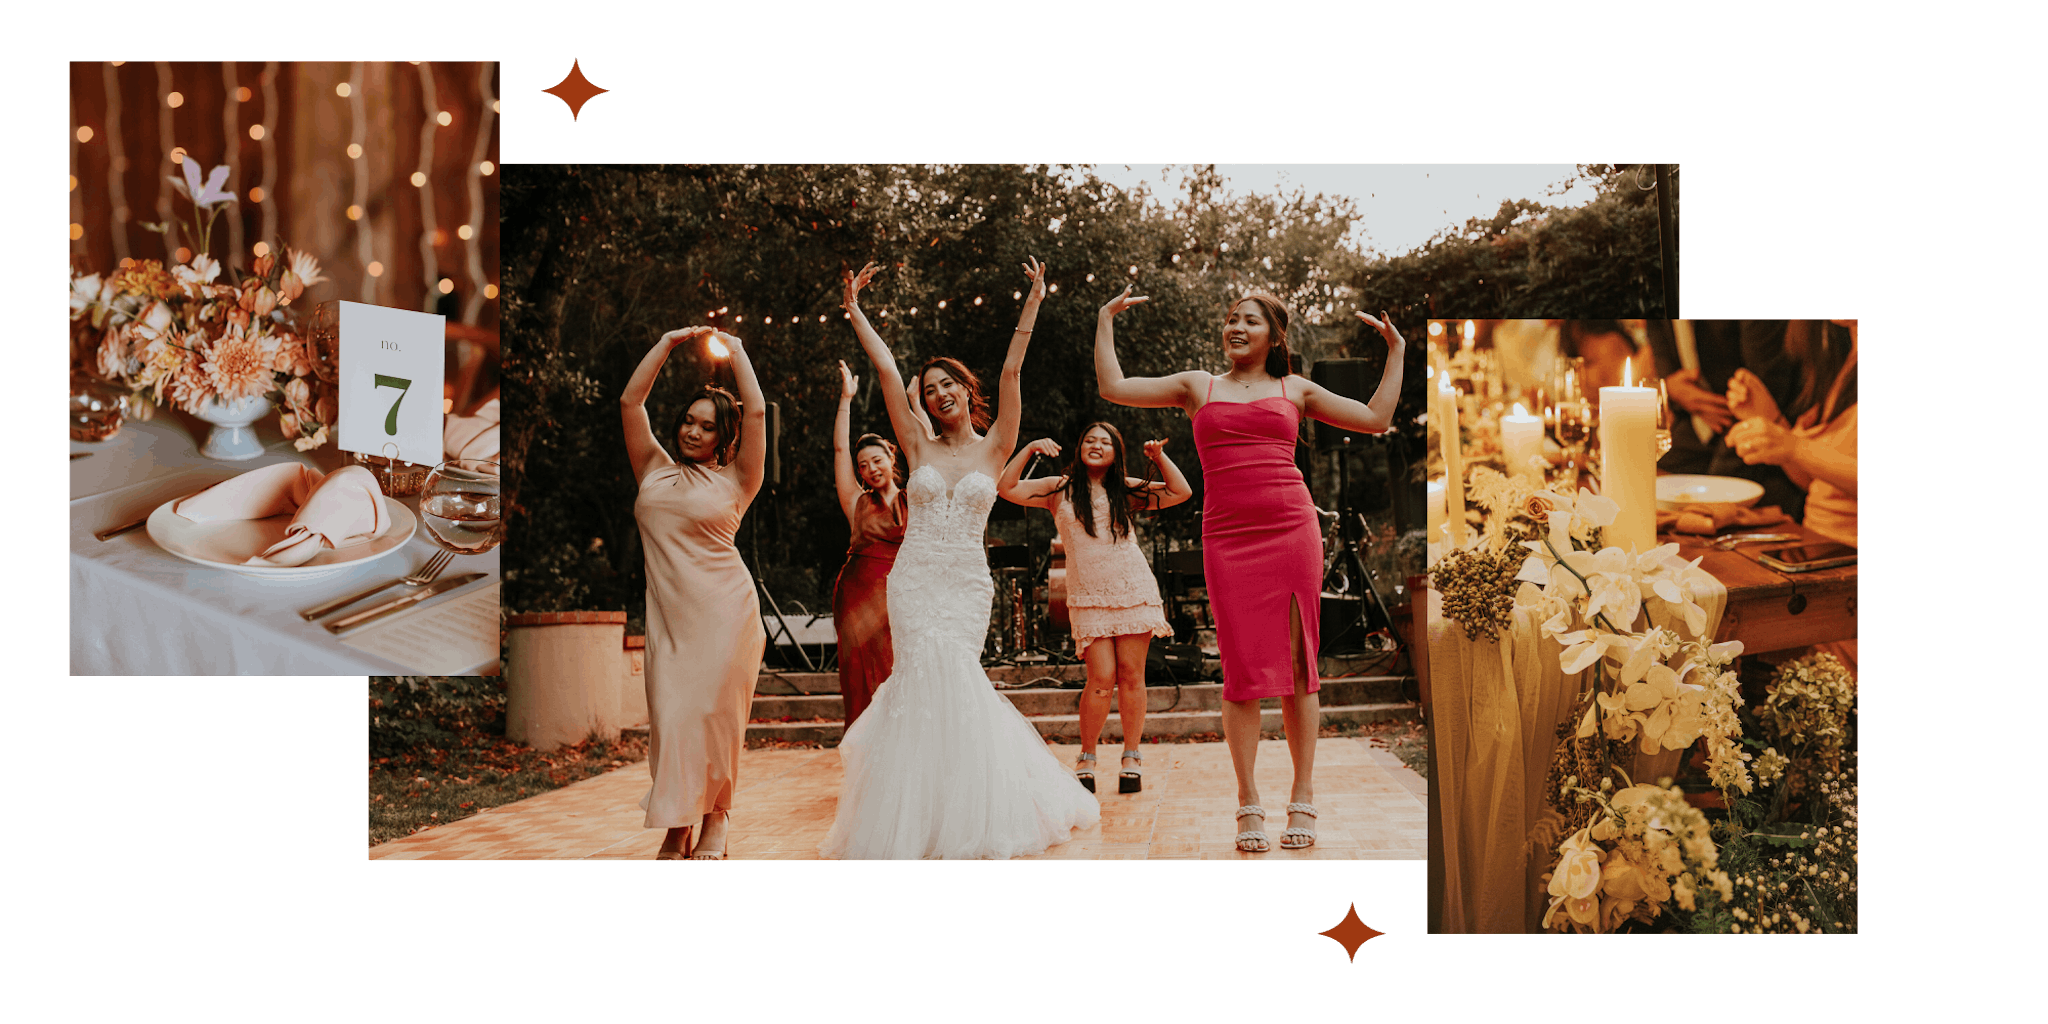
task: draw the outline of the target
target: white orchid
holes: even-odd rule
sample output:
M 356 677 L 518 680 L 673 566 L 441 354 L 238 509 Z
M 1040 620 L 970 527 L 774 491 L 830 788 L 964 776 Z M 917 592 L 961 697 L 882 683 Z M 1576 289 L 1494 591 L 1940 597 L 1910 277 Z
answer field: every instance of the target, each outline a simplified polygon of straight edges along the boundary
M 202 184 L 197 162 L 188 157 L 180 162 L 183 172 L 182 180 L 174 175 L 169 179 L 177 190 L 193 202 L 199 209 L 209 209 L 215 206 L 236 201 L 235 193 L 220 188 L 225 184 L 230 168 L 226 165 L 216 165 Z

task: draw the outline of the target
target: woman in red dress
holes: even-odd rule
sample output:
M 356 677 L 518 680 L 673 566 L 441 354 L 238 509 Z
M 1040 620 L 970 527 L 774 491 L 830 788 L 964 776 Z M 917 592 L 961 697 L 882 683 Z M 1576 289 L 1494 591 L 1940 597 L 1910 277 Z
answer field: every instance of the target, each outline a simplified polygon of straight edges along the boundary
M 842 389 L 834 430 L 836 491 L 852 532 L 848 558 L 835 583 L 833 598 L 834 623 L 837 634 L 840 691 L 844 705 L 844 725 L 849 728 L 869 704 L 876 687 L 891 676 L 894 660 L 885 585 L 904 534 L 906 510 L 895 446 L 871 432 L 849 445 L 851 403 L 859 382 L 841 361 Z
M 1114 351 L 1113 320 L 1117 313 L 1148 300 L 1127 288 L 1099 312 L 1095 354 L 1099 391 L 1106 400 L 1134 407 L 1178 407 L 1190 412 L 1204 476 L 1203 562 L 1223 666 L 1223 727 L 1239 786 L 1237 849 L 1253 854 L 1271 849 L 1253 772 L 1259 739 L 1261 698 L 1279 697 L 1294 775 L 1282 848 L 1303 849 L 1315 843 L 1312 771 L 1319 718 L 1316 656 L 1322 551 L 1316 512 L 1293 456 L 1300 423 L 1305 415 L 1350 431 L 1382 433 L 1390 424 L 1400 389 L 1405 342 L 1389 320 L 1356 313 L 1389 344 L 1386 371 L 1370 402 L 1360 404 L 1288 371 L 1287 308 L 1278 297 L 1253 292 L 1229 307 L 1221 337 L 1229 371 L 1218 376 L 1196 369 L 1161 377 L 1125 378 Z

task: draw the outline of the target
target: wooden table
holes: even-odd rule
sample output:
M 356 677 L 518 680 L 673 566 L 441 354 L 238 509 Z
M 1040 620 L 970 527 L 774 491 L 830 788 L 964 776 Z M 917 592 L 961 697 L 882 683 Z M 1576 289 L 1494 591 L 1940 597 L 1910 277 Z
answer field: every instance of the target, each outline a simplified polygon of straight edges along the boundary
M 1700 566 L 1729 589 L 1728 607 L 1717 632 L 1716 641 L 1742 640 L 1746 655 L 1856 638 L 1858 565 L 1789 575 L 1766 567 L 1756 560 L 1757 553 L 1798 542 L 1743 544 L 1728 552 L 1706 547 L 1712 539 L 1665 532 L 1658 537 L 1659 543 L 1680 542 L 1680 558 L 1702 558 Z M 1825 543 L 1827 539 L 1795 523 L 1732 530 L 1739 533 L 1778 533 L 1802 535 L 1807 543 Z

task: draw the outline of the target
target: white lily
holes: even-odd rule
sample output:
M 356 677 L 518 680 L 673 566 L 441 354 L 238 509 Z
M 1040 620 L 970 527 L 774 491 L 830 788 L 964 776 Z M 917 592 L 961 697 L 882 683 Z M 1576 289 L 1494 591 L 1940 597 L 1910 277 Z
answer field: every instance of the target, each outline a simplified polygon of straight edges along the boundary
M 229 167 L 225 165 L 216 165 L 202 185 L 197 162 L 189 157 L 182 161 L 183 179 L 173 176 L 169 179 L 177 190 L 193 202 L 196 208 L 205 209 L 221 204 L 236 201 L 235 193 L 222 189 L 229 174 Z

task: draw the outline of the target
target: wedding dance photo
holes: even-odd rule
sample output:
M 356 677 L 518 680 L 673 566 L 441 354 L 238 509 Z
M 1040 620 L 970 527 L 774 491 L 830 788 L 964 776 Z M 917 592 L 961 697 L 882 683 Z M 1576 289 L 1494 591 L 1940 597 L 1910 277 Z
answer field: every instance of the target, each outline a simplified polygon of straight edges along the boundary
M 1843 933 L 1857 931 L 1857 320 L 1430 320 L 1428 676 L 1433 698 L 1429 926 L 1439 932 Z
M 1368 218 L 1377 190 L 1240 189 L 1214 166 L 1151 179 L 1124 167 L 858 165 L 616 167 L 518 165 L 504 171 L 505 320 L 522 341 L 508 350 L 504 509 L 519 542 L 508 552 L 503 691 L 447 693 L 481 747 L 519 743 L 534 757 L 610 771 L 527 798 L 372 834 L 372 859 L 472 857 L 603 859 L 1424 859 L 1427 791 L 1420 677 L 1427 447 L 1423 332 L 1443 290 L 1508 236 L 1591 292 L 1654 303 L 1658 216 L 1615 167 L 1565 164 L 1500 200 L 1393 241 L 1393 221 Z M 1364 179 L 1466 188 L 1497 169 L 1363 169 Z M 1558 301 L 1522 268 L 1487 286 L 1483 268 L 1474 295 L 1510 284 L 1526 302 Z M 371 774 L 432 780 L 390 754 Z
M 500 669 L 498 234 L 497 64 L 490 62 L 111 62 L 71 63 L 70 668 L 74 675 L 385 675 L 406 671 L 494 674 Z

